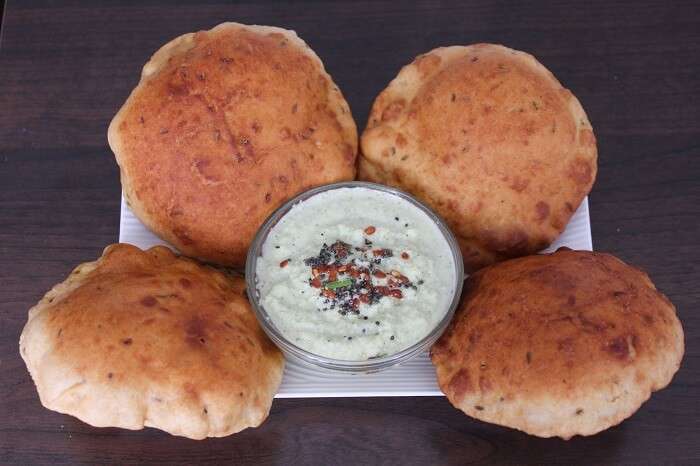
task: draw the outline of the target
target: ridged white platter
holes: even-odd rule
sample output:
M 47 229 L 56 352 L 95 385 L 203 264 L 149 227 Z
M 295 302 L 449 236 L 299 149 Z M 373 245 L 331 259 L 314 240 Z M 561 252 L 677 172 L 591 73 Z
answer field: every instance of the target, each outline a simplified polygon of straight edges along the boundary
M 443 394 L 438 389 L 434 370 L 426 353 L 403 365 L 380 373 L 365 375 L 351 375 L 320 373 L 292 361 L 288 361 L 281 386 L 277 397 L 283 398 L 306 397 L 349 397 L 372 396 L 438 396 Z M 565 231 L 547 251 L 554 250 L 561 246 L 567 246 L 573 249 L 592 250 L 592 241 L 587 197 L 573 216 Z M 172 247 L 151 233 L 133 214 L 122 198 L 119 241 L 135 245 L 143 249 L 160 244 Z

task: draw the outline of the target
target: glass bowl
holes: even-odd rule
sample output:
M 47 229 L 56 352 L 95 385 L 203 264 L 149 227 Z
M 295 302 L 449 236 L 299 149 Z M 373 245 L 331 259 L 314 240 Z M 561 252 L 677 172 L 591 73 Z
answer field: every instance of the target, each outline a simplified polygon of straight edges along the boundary
M 333 372 L 351 373 L 370 373 L 380 371 L 405 362 L 426 351 L 443 333 L 453 316 L 460 299 L 464 276 L 463 261 L 457 241 L 442 219 L 431 209 L 407 193 L 395 188 L 368 182 L 353 181 L 336 183 L 322 186 L 306 191 L 287 201 L 270 215 L 258 231 L 248 252 L 245 271 L 248 299 L 262 327 L 271 340 L 280 348 L 288 359 L 295 360 L 309 366 Z M 260 302 L 260 295 L 257 285 L 257 259 L 262 255 L 262 248 L 271 230 L 295 205 L 323 192 L 341 188 L 354 188 L 359 187 L 378 191 L 404 199 L 425 213 L 436 224 L 450 248 L 455 272 L 454 294 L 443 317 L 430 333 L 416 343 L 394 354 L 367 360 L 345 360 L 329 358 L 312 353 L 292 343 L 278 330 Z

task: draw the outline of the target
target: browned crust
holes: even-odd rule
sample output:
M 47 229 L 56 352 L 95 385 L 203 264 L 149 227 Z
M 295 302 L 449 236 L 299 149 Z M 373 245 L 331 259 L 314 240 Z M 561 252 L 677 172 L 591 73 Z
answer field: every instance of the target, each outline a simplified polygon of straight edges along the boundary
M 138 429 L 148 426 L 195 439 L 224 436 L 261 423 L 266 418 L 282 376 L 284 360 L 280 352 L 264 335 L 243 294 L 242 280 L 177 256 L 161 245 L 144 252 L 130 245 L 119 244 L 108 247 L 98 261 L 79 265 L 66 280 L 52 289 L 29 313 L 29 319 L 20 338 L 20 352 L 36 385 L 42 404 L 49 409 L 75 416 L 91 425 Z
M 595 179 L 597 154 L 595 138 L 585 113 L 578 101 L 554 76 L 531 55 L 493 44 L 438 48 L 421 56 L 404 68 L 374 102 L 367 126 L 362 136 L 359 178 L 400 187 L 424 200 L 446 219 L 459 240 L 467 269 L 474 270 L 499 260 L 533 253 L 546 247 L 562 232 L 575 210 L 590 190 Z
M 107 137 L 120 167 L 124 195 L 135 214 L 150 229 L 188 255 L 224 265 L 243 267 L 247 249 L 260 224 L 278 206 L 293 195 L 314 186 L 354 178 L 357 147 L 357 131 L 347 103 L 316 55 L 294 32 L 272 27 L 224 23 L 210 30 L 182 35 L 159 49 L 144 67 L 141 80 L 110 124 Z
M 684 351 L 683 330 L 670 301 L 656 289 L 646 274 L 607 254 L 562 250 L 553 254 L 514 259 L 482 269 L 468 279 L 463 302 L 449 328 L 432 349 L 431 355 L 441 389 L 453 405 L 474 418 L 518 429 L 537 436 L 570 438 L 575 435 L 591 435 L 617 424 L 633 414 L 652 392 L 668 385 L 680 365 Z

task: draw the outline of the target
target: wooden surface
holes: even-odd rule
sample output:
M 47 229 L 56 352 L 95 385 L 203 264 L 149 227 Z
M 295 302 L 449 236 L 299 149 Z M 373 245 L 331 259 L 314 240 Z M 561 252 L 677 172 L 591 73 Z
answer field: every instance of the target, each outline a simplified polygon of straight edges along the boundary
M 165 463 L 339 464 L 344 463 L 422 464 L 465 463 L 700 463 L 700 97 L 700 9 L 697 2 L 619 2 L 543 1 L 506 3 L 490 0 L 457 3 L 423 2 L 409 8 L 393 2 L 336 3 L 318 1 L 266 4 L 251 0 L 237 5 L 213 1 L 167 6 L 167 1 L 106 2 L 93 6 L 78 1 L 10 1 L 6 7 L 0 46 L 0 464 Z M 599 435 L 565 441 L 540 439 L 466 418 L 443 398 L 323 399 L 276 400 L 264 426 L 231 437 L 198 442 L 172 437 L 156 430 L 134 431 L 92 428 L 72 418 L 42 408 L 16 345 L 29 308 L 76 264 L 97 258 L 104 246 L 117 240 L 120 190 L 117 168 L 106 142 L 106 125 L 136 83 L 143 63 L 163 43 L 184 32 L 211 27 L 226 20 L 276 25 L 294 29 L 316 50 L 347 97 L 359 126 L 363 128 L 372 100 L 404 63 L 435 46 L 486 41 L 499 42 L 533 53 L 579 97 L 593 123 L 599 143 L 599 176 L 590 198 L 594 246 L 646 269 L 676 305 L 686 332 L 686 357 L 670 388 L 657 393 L 630 420 Z

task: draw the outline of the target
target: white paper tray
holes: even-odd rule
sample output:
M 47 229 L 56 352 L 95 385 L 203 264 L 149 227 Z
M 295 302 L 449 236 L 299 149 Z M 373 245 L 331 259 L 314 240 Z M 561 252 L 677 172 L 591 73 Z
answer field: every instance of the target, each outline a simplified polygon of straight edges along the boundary
M 294 362 L 287 363 L 282 383 L 277 397 L 282 398 L 313 397 L 405 396 L 437 396 L 442 395 L 438 388 L 434 371 L 426 352 L 403 365 L 376 374 L 364 375 L 352 375 L 320 373 Z M 592 250 L 592 239 L 591 235 L 588 202 L 586 197 L 572 218 L 565 231 L 547 251 L 554 250 L 561 246 L 567 246 L 573 249 Z M 172 247 L 151 233 L 132 213 L 122 197 L 119 241 L 135 245 L 143 249 L 160 244 Z

